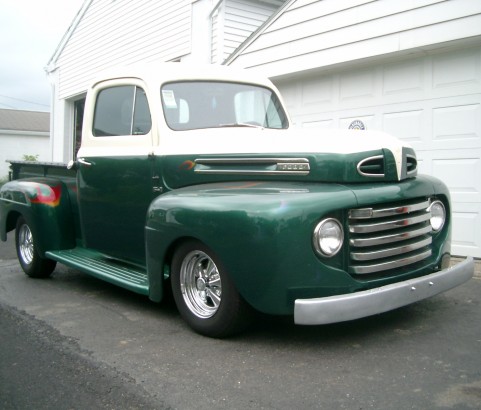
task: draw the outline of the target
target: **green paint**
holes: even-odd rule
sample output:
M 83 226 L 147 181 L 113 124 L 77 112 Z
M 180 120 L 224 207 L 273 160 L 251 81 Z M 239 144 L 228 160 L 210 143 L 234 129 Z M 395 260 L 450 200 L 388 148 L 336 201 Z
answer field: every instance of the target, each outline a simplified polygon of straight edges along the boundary
M 333 217 L 340 220 L 346 233 L 348 209 L 375 205 L 401 203 L 413 199 L 439 197 L 449 207 L 449 195 L 446 186 L 435 178 L 421 176 L 396 182 L 394 158 L 385 151 L 385 178 L 361 177 L 355 170 L 358 162 L 367 156 L 379 155 L 383 151 L 374 151 L 366 154 L 334 155 L 293 154 L 288 157 L 308 158 L 311 166 L 309 175 L 281 175 L 203 174 L 195 171 L 194 156 L 87 158 L 94 166 L 80 168 L 76 187 L 70 177 L 28 179 L 33 185 L 15 181 L 5 184 L 0 191 L 0 232 L 3 238 L 13 227 L 6 222 L 12 213 L 23 213 L 40 239 L 41 251 L 50 257 L 103 279 L 140 293 L 147 294 L 154 301 L 162 300 L 164 281 L 168 275 L 172 253 L 179 242 L 189 238 L 199 239 L 215 251 L 242 295 L 256 309 L 271 314 L 292 314 L 294 299 L 335 295 L 368 289 L 429 273 L 437 269 L 442 255 L 450 250 L 450 218 L 441 233 L 433 235 L 432 257 L 412 267 L 394 270 L 386 275 L 359 277 L 348 274 L 349 250 L 346 242 L 338 255 L 328 260 L 315 253 L 311 242 L 313 229 L 322 218 Z M 93 259 L 100 258 L 107 264 L 124 264 L 126 271 L 133 269 L 133 275 L 119 276 L 105 268 L 86 268 L 74 258 L 83 250 Z M 62 185 L 60 203 L 55 207 L 33 201 L 37 186 L 57 186 Z M 154 191 L 154 186 L 163 192 Z

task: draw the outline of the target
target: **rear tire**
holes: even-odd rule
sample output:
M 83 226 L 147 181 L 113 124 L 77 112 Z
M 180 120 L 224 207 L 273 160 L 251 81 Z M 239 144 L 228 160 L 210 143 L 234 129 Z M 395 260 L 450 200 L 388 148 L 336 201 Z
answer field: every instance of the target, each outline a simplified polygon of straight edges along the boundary
M 23 270 L 29 277 L 36 278 L 45 278 L 50 276 L 56 266 L 56 261 L 43 258 L 39 255 L 36 243 L 36 238 L 34 237 L 30 227 L 24 218 L 20 217 L 17 221 L 15 235 L 15 242 L 18 259 Z
M 249 323 L 252 310 L 239 294 L 218 257 L 205 245 L 197 241 L 190 241 L 181 245 L 175 253 L 173 258 L 171 279 L 172 291 L 177 307 L 182 317 L 192 329 L 199 333 L 209 337 L 220 338 L 228 337 L 245 329 Z

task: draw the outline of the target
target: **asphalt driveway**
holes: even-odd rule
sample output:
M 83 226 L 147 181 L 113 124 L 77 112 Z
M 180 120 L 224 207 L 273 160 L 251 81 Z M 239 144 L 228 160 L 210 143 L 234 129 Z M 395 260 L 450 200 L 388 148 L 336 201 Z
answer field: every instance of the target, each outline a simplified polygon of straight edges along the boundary
M 15 258 L 14 245 L 10 242 L 0 244 L 0 407 L 8 409 L 44 408 L 66 409 L 109 408 L 248 409 L 481 409 L 481 278 L 477 277 L 460 287 L 422 302 L 383 315 L 335 325 L 307 327 L 295 326 L 289 318 L 260 317 L 252 329 L 237 337 L 226 340 L 214 340 L 194 334 L 181 320 L 171 300 L 158 304 L 60 265 L 49 280 L 32 280 L 22 273 Z

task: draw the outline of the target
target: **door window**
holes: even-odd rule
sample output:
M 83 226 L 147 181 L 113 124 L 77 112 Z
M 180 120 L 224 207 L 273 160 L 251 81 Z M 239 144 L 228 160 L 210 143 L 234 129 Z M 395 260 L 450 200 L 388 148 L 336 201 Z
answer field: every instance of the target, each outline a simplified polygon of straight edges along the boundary
M 99 137 L 135 135 L 146 135 L 151 129 L 151 117 L 147 99 L 144 90 L 140 87 L 132 85 L 126 86 L 117 86 L 104 89 L 99 92 L 96 102 L 92 132 L 94 136 Z

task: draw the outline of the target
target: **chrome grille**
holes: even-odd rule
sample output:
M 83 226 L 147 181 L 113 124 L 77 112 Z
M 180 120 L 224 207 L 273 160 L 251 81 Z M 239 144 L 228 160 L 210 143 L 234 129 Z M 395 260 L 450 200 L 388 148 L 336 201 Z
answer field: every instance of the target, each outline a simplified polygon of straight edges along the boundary
M 361 275 L 377 273 L 403 267 L 423 260 L 431 256 L 431 245 L 432 241 L 430 219 L 431 215 L 429 211 L 430 200 L 419 200 L 408 204 L 396 204 L 392 206 L 352 209 L 349 212 L 350 273 Z

